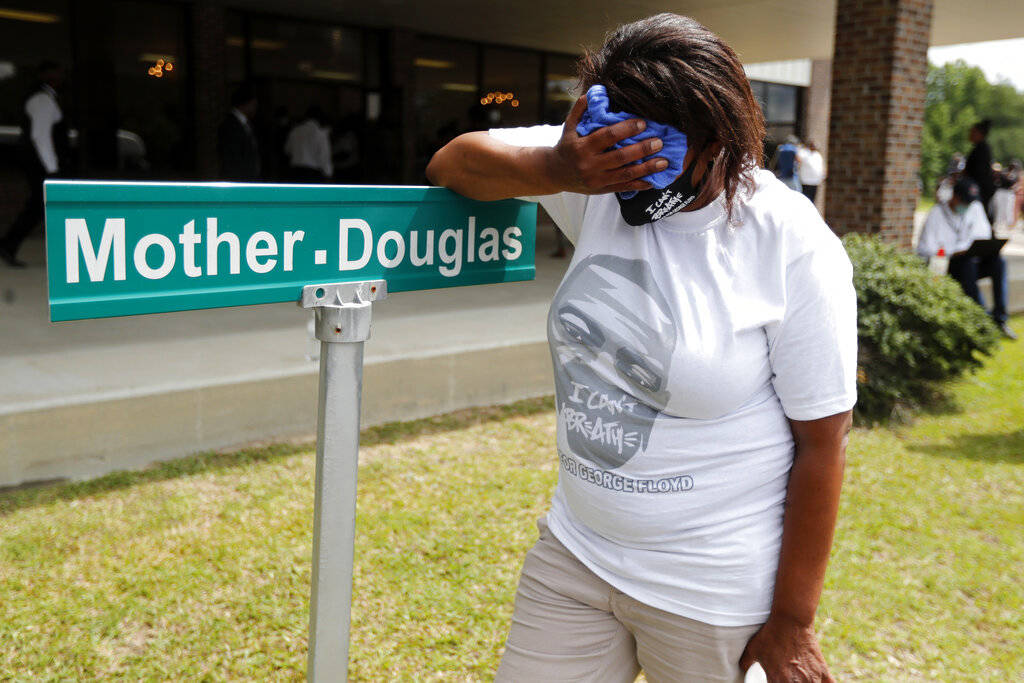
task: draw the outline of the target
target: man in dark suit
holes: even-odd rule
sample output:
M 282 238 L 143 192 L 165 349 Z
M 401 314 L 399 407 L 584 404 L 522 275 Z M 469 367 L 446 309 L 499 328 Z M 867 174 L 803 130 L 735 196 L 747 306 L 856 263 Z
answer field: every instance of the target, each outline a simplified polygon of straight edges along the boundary
M 226 180 L 237 181 L 258 181 L 261 176 L 261 162 L 258 142 L 253 126 L 253 118 L 256 114 L 258 103 L 254 92 L 249 86 L 243 86 L 236 91 L 231 99 L 232 108 L 221 125 L 219 131 L 218 146 L 221 168 L 221 177 Z

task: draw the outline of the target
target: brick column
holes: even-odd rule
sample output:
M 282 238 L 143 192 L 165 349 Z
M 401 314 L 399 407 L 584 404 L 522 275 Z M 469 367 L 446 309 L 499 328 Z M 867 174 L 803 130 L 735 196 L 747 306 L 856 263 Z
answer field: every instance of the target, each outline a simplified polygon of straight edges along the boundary
M 917 196 L 917 178 L 927 73 L 927 57 L 933 0 L 838 0 L 833 64 L 828 171 L 829 188 L 826 217 L 833 230 L 840 234 L 852 231 L 872 233 L 906 248 L 910 247 Z
M 806 112 L 802 137 L 806 141 L 813 141 L 827 163 L 828 155 L 832 63 L 830 59 L 814 59 L 811 64 L 811 81 L 806 93 Z M 826 202 L 827 180 L 818 187 L 816 203 L 822 213 Z
M 217 133 L 219 125 L 227 110 L 225 41 L 226 35 L 224 7 L 218 3 L 200 0 L 192 7 L 193 67 L 193 93 L 196 171 L 200 179 L 218 179 Z

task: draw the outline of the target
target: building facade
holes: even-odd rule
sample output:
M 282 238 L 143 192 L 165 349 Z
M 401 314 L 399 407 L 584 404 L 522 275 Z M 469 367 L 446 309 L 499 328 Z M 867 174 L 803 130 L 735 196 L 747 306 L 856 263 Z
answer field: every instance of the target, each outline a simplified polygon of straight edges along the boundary
M 36 68 L 44 59 L 65 65 L 68 78 L 60 100 L 73 136 L 71 174 L 79 177 L 172 180 L 211 180 L 220 177 L 216 153 L 217 127 L 228 113 L 231 93 L 246 84 L 254 89 L 260 104 L 253 124 L 261 148 L 263 181 L 285 181 L 289 176 L 282 150 L 286 132 L 314 104 L 324 111 L 331 124 L 335 183 L 424 183 L 423 171 L 433 152 L 461 131 L 562 121 L 575 98 L 575 54 L 444 37 L 403 28 L 350 24 L 286 14 L 287 3 L 277 3 L 279 11 L 240 9 L 224 4 L 142 0 L 6 0 L 0 11 L 0 197 L 0 222 L 11 217 L 23 193 L 16 152 L 24 99 L 33 91 Z M 752 84 L 766 114 L 772 139 L 802 131 L 806 88 L 792 82 L 770 82 L 755 75 Z

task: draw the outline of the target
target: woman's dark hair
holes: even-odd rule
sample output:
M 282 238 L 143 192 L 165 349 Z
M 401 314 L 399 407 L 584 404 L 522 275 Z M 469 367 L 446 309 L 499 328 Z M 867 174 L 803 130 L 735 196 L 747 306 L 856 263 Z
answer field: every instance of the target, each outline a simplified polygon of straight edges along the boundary
M 965 176 L 958 179 L 955 183 L 952 191 L 954 196 L 962 203 L 968 205 L 974 201 L 979 199 L 980 194 L 978 186 L 969 178 Z
M 973 128 L 977 129 L 983 136 L 987 136 L 990 130 L 992 123 L 992 119 L 986 119 L 979 121 L 973 125 Z
M 724 187 L 728 211 L 732 217 L 736 197 L 741 190 L 749 194 L 754 188 L 753 172 L 761 165 L 765 132 L 763 113 L 752 92 L 742 64 L 734 51 L 712 32 L 692 19 L 670 13 L 662 13 L 618 28 L 609 34 L 600 50 L 586 52 L 579 62 L 579 85 L 584 92 L 595 84 L 605 85 L 612 110 L 628 112 L 647 119 L 671 125 L 685 133 L 690 147 L 702 151 L 709 144 L 721 145 L 705 176 L 696 204 L 703 204 L 711 200 L 717 188 Z

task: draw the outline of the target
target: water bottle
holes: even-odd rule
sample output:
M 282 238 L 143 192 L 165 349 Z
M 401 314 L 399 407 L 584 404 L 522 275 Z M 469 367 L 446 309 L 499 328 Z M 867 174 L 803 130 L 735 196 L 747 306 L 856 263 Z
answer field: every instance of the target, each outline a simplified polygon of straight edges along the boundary
M 948 272 L 948 265 L 949 261 L 944 246 L 940 246 L 935 256 L 929 260 L 929 267 L 932 272 L 937 275 L 946 275 Z
M 744 683 L 767 683 L 767 677 L 763 668 L 756 660 L 746 672 L 744 679 Z

